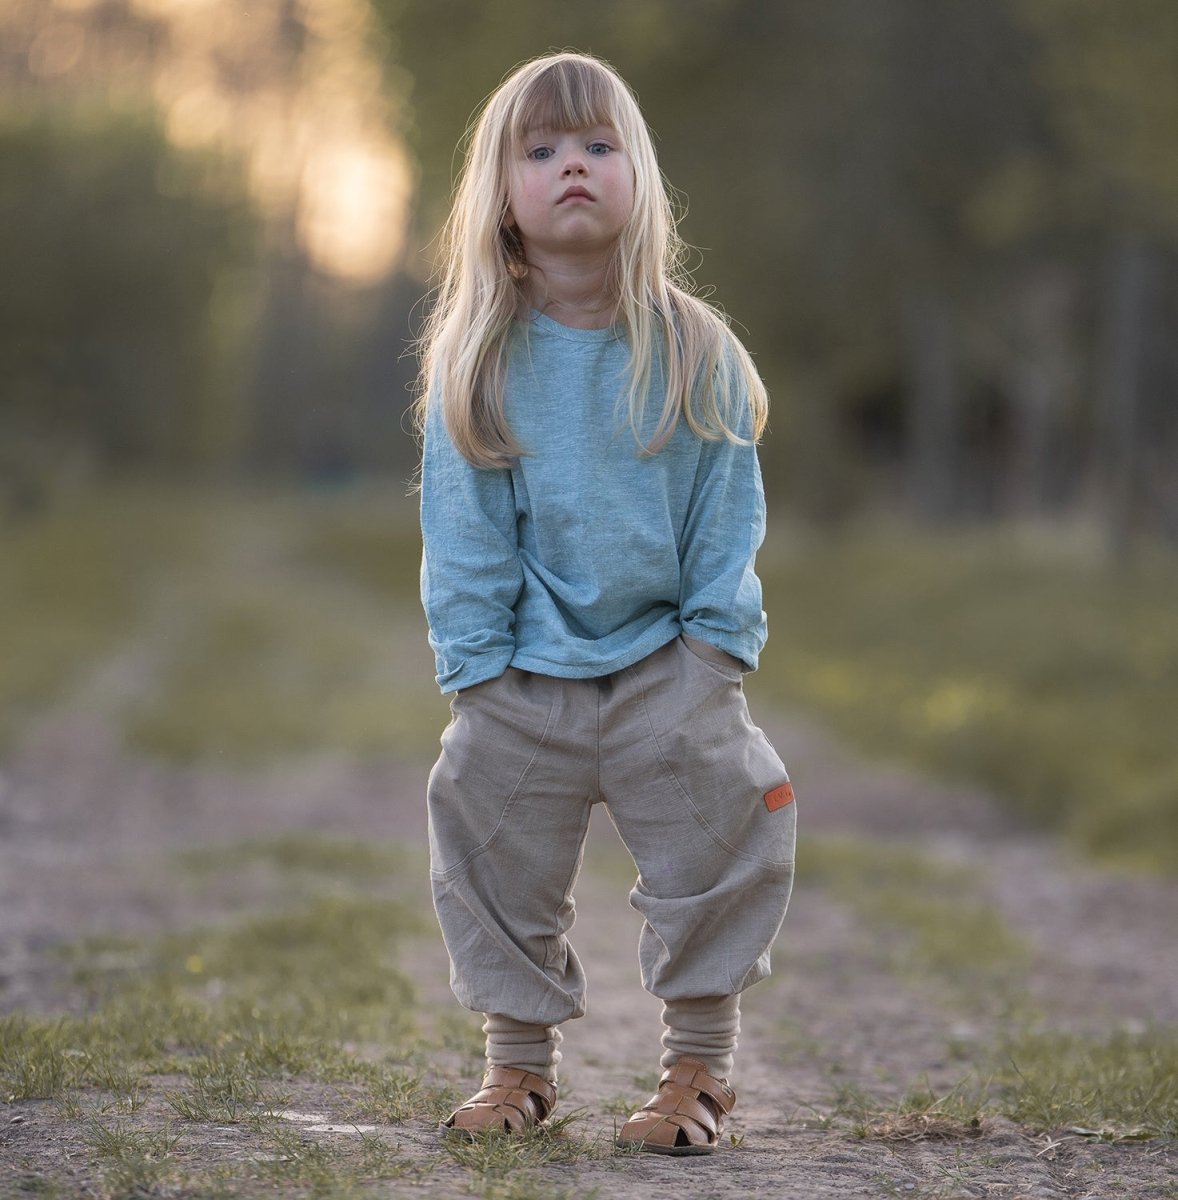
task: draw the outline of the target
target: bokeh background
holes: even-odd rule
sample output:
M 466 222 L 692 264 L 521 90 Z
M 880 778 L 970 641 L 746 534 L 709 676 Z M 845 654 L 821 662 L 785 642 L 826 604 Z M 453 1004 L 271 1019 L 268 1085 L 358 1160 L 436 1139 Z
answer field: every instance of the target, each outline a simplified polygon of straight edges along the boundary
M 773 528 L 761 560 L 773 635 L 762 669 L 748 684 L 761 703 L 813 713 L 865 751 L 992 788 L 1028 822 L 1060 830 L 1084 851 L 1130 869 L 1178 870 L 1178 340 L 1178 7 L 1169 0 L 358 0 L 4 0 L 0 5 L 0 773 L 48 711 L 83 704 L 120 731 L 128 755 L 253 771 L 303 756 L 429 760 L 444 717 L 416 599 L 415 445 L 408 420 L 418 333 L 461 140 L 472 111 L 512 65 L 553 48 L 575 47 L 609 58 L 637 90 L 679 200 L 699 286 L 731 315 L 771 387 L 774 414 L 762 453 Z

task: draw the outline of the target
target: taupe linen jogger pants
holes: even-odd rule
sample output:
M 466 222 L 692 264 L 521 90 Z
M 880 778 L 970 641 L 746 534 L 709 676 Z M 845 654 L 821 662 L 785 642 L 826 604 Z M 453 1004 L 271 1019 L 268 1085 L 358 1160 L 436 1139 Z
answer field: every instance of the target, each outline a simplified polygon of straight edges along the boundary
M 585 974 L 566 936 L 574 919 L 573 887 L 580 867 L 591 806 L 602 801 L 639 870 L 629 901 L 645 918 L 638 945 L 643 987 L 663 1001 L 736 994 L 769 973 L 769 950 L 784 918 L 793 879 L 795 809 L 785 767 L 748 716 L 737 661 L 706 643 L 680 637 L 633 666 L 594 680 L 570 680 L 510 669 L 498 678 L 457 693 L 428 790 L 431 877 L 436 910 L 451 961 L 451 987 L 463 1007 L 541 1025 L 556 1025 L 585 1012 Z

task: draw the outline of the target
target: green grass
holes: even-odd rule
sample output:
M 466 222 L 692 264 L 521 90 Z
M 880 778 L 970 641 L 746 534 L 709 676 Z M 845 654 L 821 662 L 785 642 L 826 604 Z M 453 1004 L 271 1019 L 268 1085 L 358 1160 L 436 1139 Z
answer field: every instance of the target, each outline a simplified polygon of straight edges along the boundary
M 886 1101 L 858 1087 L 839 1087 L 832 1110 L 850 1117 L 859 1136 L 899 1141 L 974 1137 L 986 1116 L 1001 1115 L 1035 1131 L 1078 1130 L 1080 1135 L 1111 1140 L 1178 1137 L 1178 1030 L 1116 1031 L 1105 1037 L 1038 1028 L 1040 1019 L 1023 990 L 1034 965 L 1030 949 L 983 901 L 981 875 L 959 864 L 945 864 L 907 849 L 844 838 L 810 838 L 799 860 L 799 884 L 820 886 L 854 910 L 870 932 L 872 944 L 898 974 L 924 989 L 939 980 L 964 1005 L 1002 1030 L 992 1041 L 972 1038 L 949 1045 L 947 1060 L 963 1064 L 968 1073 L 954 1086 L 934 1091 L 926 1081 L 911 1083 L 898 1098 Z
M 1178 558 L 1159 552 L 1115 573 L 1077 537 L 1059 532 L 966 531 L 937 535 L 883 529 L 766 548 L 763 571 L 771 630 L 769 646 L 750 688 L 764 699 L 814 710 L 864 750 L 988 786 L 1029 822 L 1065 832 L 1078 845 L 1110 863 L 1178 871 L 1178 747 L 1172 714 L 1178 710 Z
M 192 574 L 186 589 L 184 629 L 159 673 L 157 688 L 128 714 L 128 736 L 135 747 L 173 760 L 194 761 L 210 757 L 247 765 L 261 765 L 305 754 L 342 753 L 352 757 L 433 755 L 449 712 L 435 685 L 425 623 L 414 598 L 420 550 L 415 529 L 385 512 L 383 529 L 371 537 L 372 572 L 359 571 L 348 548 L 373 525 L 371 509 L 358 498 L 350 505 L 318 497 L 222 497 L 213 508 L 217 521 L 236 533 L 237 551 L 219 555 Z
M 471 1141 L 453 1133 L 444 1139 L 443 1146 L 451 1158 L 474 1176 L 476 1192 L 487 1200 L 571 1200 L 596 1194 L 581 1188 L 566 1188 L 555 1185 L 540 1174 L 542 1168 L 556 1164 L 567 1164 L 615 1157 L 618 1153 L 611 1141 L 600 1137 L 584 1138 L 571 1131 L 579 1116 L 575 1112 L 548 1122 L 545 1126 L 519 1135 L 493 1132 Z
M 47 1102 L 63 1124 L 63 1136 L 80 1140 L 106 1195 L 171 1194 L 235 1197 L 265 1195 L 354 1197 L 379 1194 L 383 1181 L 424 1177 L 430 1166 L 402 1157 L 387 1138 L 362 1133 L 323 1140 L 282 1118 L 284 1109 L 309 1102 L 339 1123 L 435 1121 L 454 1105 L 456 1094 L 430 1064 L 434 1050 L 418 1030 L 419 1000 L 409 979 L 415 939 L 433 928 L 412 886 L 426 866 L 403 848 L 300 835 L 179 855 L 174 869 L 196 897 L 220 894 L 226 880 L 259 866 L 269 874 L 254 880 L 251 910 L 223 923 L 179 931 L 150 939 L 108 936 L 83 940 L 57 952 L 70 981 L 63 995 L 69 1011 L 49 1017 L 15 1013 L 0 1018 L 0 1104 Z M 29 1175 L 41 1194 L 52 1195 L 52 1180 Z M 249 1158 L 211 1148 L 248 1146 Z M 243 1131 L 225 1142 L 225 1129 Z
M 271 874 L 253 883 L 249 911 L 231 921 L 172 932 L 153 939 L 117 936 L 87 938 L 55 951 L 69 978 L 70 1012 L 49 1018 L 14 1014 L 0 1018 L 0 1100 L 53 1099 L 79 1088 L 95 1090 L 133 1111 L 152 1076 L 181 1075 L 182 1087 L 171 1087 L 169 1105 L 181 1117 L 215 1109 L 225 1120 L 275 1098 L 259 1090 L 261 1082 L 300 1077 L 372 1087 L 374 1103 L 387 1113 L 418 1101 L 430 1109 L 429 1087 L 406 1069 L 418 1043 L 415 992 L 400 962 L 406 944 L 434 928 L 417 894 L 416 881 L 425 871 L 424 859 L 402 847 L 299 835 L 177 855 L 174 878 L 188 884 L 198 910 L 224 894 L 227 880 L 239 878 L 247 864 L 266 864 Z
M 248 767 L 315 753 L 422 758 L 433 753 L 449 713 L 436 688 L 424 621 L 415 598 L 420 547 L 408 502 L 396 495 L 342 497 L 129 485 L 99 491 L 82 501 L 0 530 L 0 748 L 12 743 L 23 723 L 67 696 L 113 653 L 149 638 L 149 675 L 126 697 L 99 691 L 87 700 L 124 727 L 131 746 L 156 756 L 187 762 L 209 759 Z
M 85 1123 L 84 1141 L 103 1184 L 102 1196 L 120 1197 L 175 1195 L 198 1196 L 205 1200 L 241 1200 L 261 1196 L 329 1197 L 333 1200 L 366 1200 L 388 1195 L 390 1182 L 406 1179 L 418 1184 L 429 1176 L 429 1167 L 400 1156 L 399 1148 L 374 1135 L 364 1133 L 327 1143 L 273 1117 L 266 1123 L 258 1123 L 251 1151 L 223 1164 L 200 1145 L 190 1145 L 183 1132 L 170 1123 L 131 1128 L 126 1122 L 91 1119 Z M 53 1181 L 30 1175 L 28 1195 L 77 1194 L 55 1190 Z
M 85 942 L 73 950 L 76 995 L 86 999 L 88 1015 L 49 1018 L 15 1015 L 0 1018 L 0 1099 L 56 1099 L 69 1089 L 88 1088 L 131 1098 L 149 1076 L 179 1072 L 188 1080 L 173 1109 L 218 1106 L 223 1115 L 258 1101 L 256 1082 L 300 1075 L 331 1081 L 351 1080 L 371 1074 L 356 1049 L 372 1044 L 409 1058 L 415 1032 L 412 987 L 389 956 L 398 939 L 421 930 L 420 919 L 395 901 L 321 897 L 298 911 L 248 917 L 222 928 L 193 930 L 141 944 L 129 942 L 112 969 L 107 941 L 97 948 Z
M 840 837 L 810 837 L 799 854 L 798 883 L 820 885 L 856 912 L 874 931 L 877 947 L 903 972 L 921 979 L 936 977 L 953 987 L 961 997 L 989 1005 L 1014 1003 L 1031 963 L 1030 948 L 981 897 L 981 876 L 960 864 L 943 864 L 921 853 L 880 843 Z M 878 937 L 881 931 L 894 935 L 890 939 Z
M 0 732 L 0 750 L 9 744 L 22 721 L 62 695 L 94 659 L 110 651 L 132 631 L 142 611 L 143 591 L 178 558 L 194 553 L 201 536 L 197 525 L 180 520 L 165 498 L 142 489 L 121 488 L 72 501 L 36 518 L 0 523 Z
M 116 1196 L 184 1194 L 237 1200 L 265 1196 L 365 1199 L 387 1194 L 397 1180 L 420 1184 L 441 1164 L 457 1170 L 463 1193 L 499 1200 L 526 1196 L 552 1200 L 586 1194 L 545 1175 L 545 1168 L 613 1156 L 613 1144 L 576 1134 L 576 1111 L 521 1139 L 439 1142 L 436 1155 L 403 1154 L 392 1131 L 409 1121 L 434 1126 L 461 1098 L 435 1064 L 435 1056 L 478 1051 L 469 1021 L 460 1031 L 443 1020 L 433 1042 L 420 1029 L 421 1001 L 409 980 L 418 935 L 437 936 L 427 907 L 413 881 L 425 875 L 423 856 L 400 847 L 298 835 L 183 853 L 173 861 L 176 874 L 200 908 L 248 872 L 250 910 L 227 921 L 150 938 L 107 936 L 84 939 L 56 952 L 70 982 L 62 996 L 68 1011 L 52 1016 L 0 1016 L 0 1104 L 40 1104 L 61 1122 L 61 1142 L 75 1147 L 70 1185 L 84 1177 L 96 1194 Z M 29 1164 L 27 1194 L 71 1194 L 49 1171 Z M 322 1113 L 352 1133 L 317 1134 L 289 1109 Z
M 1015 1121 L 1045 1129 L 1076 1128 L 1095 1136 L 1114 1138 L 1156 1137 L 1178 1138 L 1178 1030 L 1139 1033 L 1118 1032 L 1101 1041 L 1057 1032 L 1027 1033 L 1015 1038 L 1001 1048 L 998 1077 L 1007 1090 L 1003 1110 Z
M 311 753 L 342 753 L 355 757 L 420 754 L 422 746 L 434 744 L 445 722 L 446 705 L 436 693 L 428 667 L 408 678 L 395 653 L 392 618 L 388 622 L 383 646 L 374 631 L 357 627 L 346 612 L 302 601 L 297 591 L 284 594 L 279 588 L 251 597 L 233 597 L 228 591 L 208 597 L 172 662 L 163 670 L 160 691 L 131 714 L 128 731 L 132 744 L 153 754 L 180 761 L 193 761 L 212 756 L 235 763 L 258 764 Z
M 117 1187 L 129 1191 L 135 1188 L 149 1187 L 164 1176 L 179 1139 L 169 1125 L 150 1130 L 133 1129 L 119 1121 L 108 1123 L 98 1120 L 90 1120 L 86 1139 L 98 1160 L 104 1164 L 106 1178 Z
M 1017 1031 L 980 1055 L 973 1071 L 954 1087 L 937 1093 L 924 1083 L 913 1086 L 888 1105 L 859 1090 L 846 1090 L 837 1101 L 841 1112 L 852 1117 L 857 1135 L 895 1141 L 974 1136 L 987 1116 L 1004 1116 L 1031 1130 L 1113 1141 L 1178 1138 L 1178 1032 L 1172 1030 L 1141 1033 L 1115 1032 L 1104 1039 L 1062 1032 Z

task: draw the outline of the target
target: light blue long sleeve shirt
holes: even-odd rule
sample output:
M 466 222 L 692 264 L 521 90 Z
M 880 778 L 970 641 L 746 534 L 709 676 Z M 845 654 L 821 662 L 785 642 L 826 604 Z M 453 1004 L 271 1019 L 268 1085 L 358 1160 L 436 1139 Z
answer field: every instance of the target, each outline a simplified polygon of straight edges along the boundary
M 525 452 L 510 469 L 476 469 L 455 450 L 436 402 L 427 417 L 421 479 L 421 516 L 424 551 L 420 586 L 443 693 L 495 678 L 509 666 L 565 678 L 596 678 L 630 666 L 684 632 L 724 650 L 754 670 L 767 633 L 754 557 L 764 537 L 765 512 L 763 488 L 754 446 L 699 439 L 682 419 L 667 445 L 655 455 L 644 454 L 634 436 L 624 404 L 629 365 L 629 347 L 621 329 L 575 330 L 536 313 L 509 344 L 506 385 L 508 423 Z M 649 441 L 663 404 L 663 382 L 656 365 L 643 441 Z

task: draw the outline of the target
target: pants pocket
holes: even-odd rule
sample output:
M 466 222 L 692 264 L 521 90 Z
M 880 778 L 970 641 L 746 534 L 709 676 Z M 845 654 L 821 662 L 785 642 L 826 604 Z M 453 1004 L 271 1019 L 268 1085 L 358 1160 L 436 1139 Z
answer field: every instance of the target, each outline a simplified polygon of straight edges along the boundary
M 551 735 L 556 694 L 545 677 L 510 670 L 503 675 L 457 694 L 452 701 L 452 719 L 443 735 L 441 754 L 430 775 L 427 798 L 432 877 L 440 881 L 462 870 L 494 841 Z
M 741 681 L 743 674 L 743 665 L 740 660 L 708 642 L 684 633 L 680 635 L 679 641 L 688 652 L 702 663 L 729 680 Z

